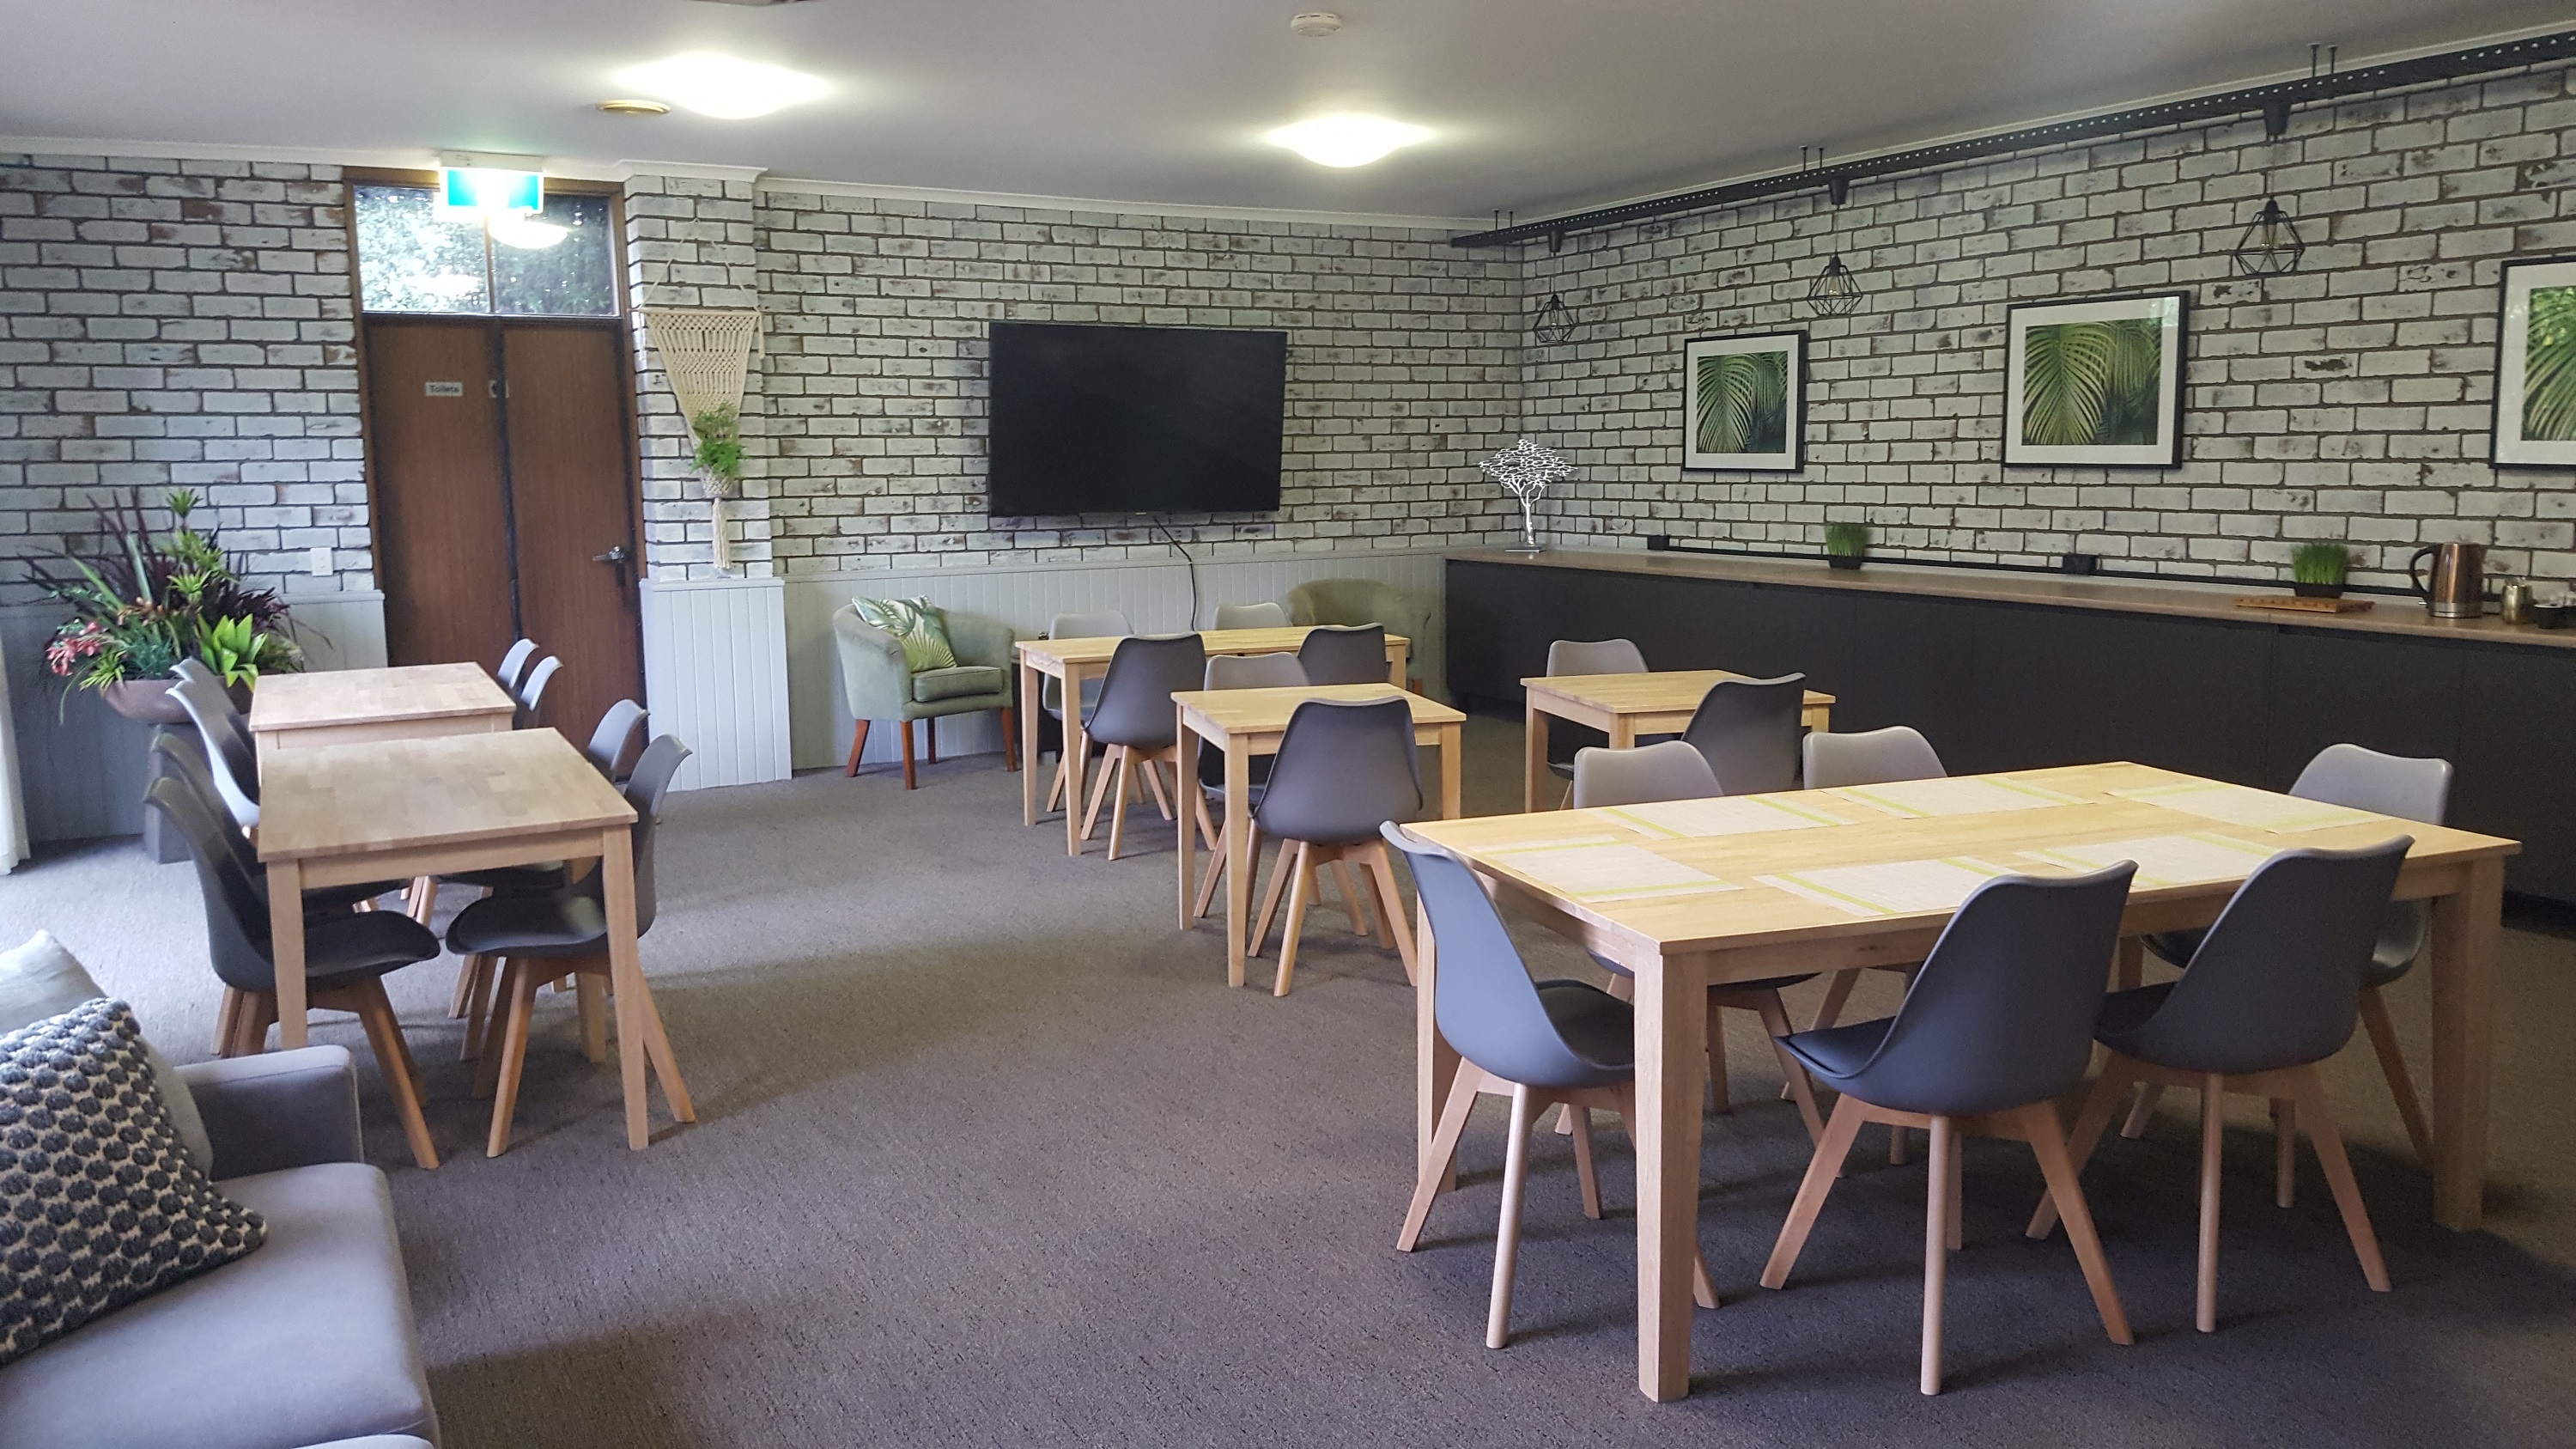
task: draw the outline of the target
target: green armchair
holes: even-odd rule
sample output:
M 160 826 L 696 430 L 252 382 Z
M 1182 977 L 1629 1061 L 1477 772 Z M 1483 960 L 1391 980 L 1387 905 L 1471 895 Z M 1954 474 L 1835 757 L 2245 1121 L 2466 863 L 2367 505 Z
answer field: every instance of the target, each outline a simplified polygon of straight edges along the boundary
M 913 721 L 990 710 L 1000 712 L 1006 770 L 1018 769 L 1013 681 L 1015 631 L 999 621 L 953 610 L 939 610 L 957 667 L 910 673 L 899 639 L 864 622 L 854 606 L 845 604 L 831 617 L 846 700 L 856 728 L 844 776 L 854 776 L 873 721 L 892 720 L 900 726 L 903 786 L 916 788 Z M 935 725 L 930 733 L 928 760 L 937 763 Z
M 1427 607 L 1409 592 L 1378 580 L 1347 578 L 1314 579 L 1294 586 L 1287 593 L 1288 618 L 1294 626 L 1379 624 L 1410 641 L 1407 662 L 1408 682 L 1417 677 L 1430 626 Z

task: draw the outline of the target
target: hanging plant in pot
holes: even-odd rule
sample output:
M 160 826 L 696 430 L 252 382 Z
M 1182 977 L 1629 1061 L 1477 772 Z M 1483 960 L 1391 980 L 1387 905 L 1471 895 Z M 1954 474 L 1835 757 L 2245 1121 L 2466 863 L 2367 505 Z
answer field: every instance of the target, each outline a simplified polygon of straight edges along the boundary
M 742 454 L 738 411 L 730 405 L 706 409 L 692 416 L 689 423 L 696 442 L 692 459 L 710 506 L 714 560 L 719 568 L 730 570 L 733 560 L 730 535 L 726 526 L 724 504 L 742 497 Z
M 182 724 L 188 717 L 167 694 L 178 661 L 195 657 L 216 672 L 243 707 L 259 674 L 297 672 L 305 666 L 301 651 L 288 633 L 288 607 L 272 590 L 253 588 L 240 578 L 233 561 L 210 534 L 200 533 L 188 522 L 200 499 L 191 490 L 178 490 L 163 501 L 174 522 L 165 538 L 151 529 L 138 496 L 131 494 L 99 511 L 94 553 L 63 552 L 68 574 L 31 566 L 32 579 L 46 594 L 72 608 L 45 651 L 48 669 L 74 688 L 94 689 L 119 715 L 149 723 Z
M 1862 567 L 1870 539 L 1870 530 L 1864 522 L 1846 522 L 1827 525 L 1825 537 L 1825 553 L 1830 567 L 1843 570 L 1856 570 Z
M 2350 562 L 2349 550 L 2343 542 L 2319 540 L 2300 544 L 2292 553 L 2293 592 L 2297 597 L 2338 599 L 2344 593 Z

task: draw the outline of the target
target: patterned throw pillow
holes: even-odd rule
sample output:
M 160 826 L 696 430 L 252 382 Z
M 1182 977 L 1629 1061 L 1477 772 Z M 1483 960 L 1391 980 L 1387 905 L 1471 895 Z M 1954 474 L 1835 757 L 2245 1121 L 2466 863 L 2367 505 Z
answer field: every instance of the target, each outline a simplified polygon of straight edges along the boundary
M 130 1009 L 121 1001 L 98 999 L 0 1037 L 0 1267 L 0 1367 L 106 1313 L 250 1253 L 265 1240 L 262 1218 L 224 1198 L 185 1153 L 157 1092 Z
M 88 1000 L 106 995 L 77 958 L 47 931 L 39 930 L 25 945 L 0 953 L 0 1034 L 61 1014 Z M 146 1038 L 142 1045 L 164 1105 L 196 1166 L 211 1172 L 214 1166 L 212 1145 L 188 1086 L 177 1070 Z
M 866 624 L 895 636 L 903 645 L 908 673 L 956 667 L 957 662 L 938 609 L 926 598 L 883 600 L 855 597 L 852 604 Z

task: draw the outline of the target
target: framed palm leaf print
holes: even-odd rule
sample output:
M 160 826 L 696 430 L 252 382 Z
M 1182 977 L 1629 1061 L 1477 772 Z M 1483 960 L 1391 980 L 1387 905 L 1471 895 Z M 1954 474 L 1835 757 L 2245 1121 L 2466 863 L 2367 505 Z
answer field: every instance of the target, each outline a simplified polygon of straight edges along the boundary
M 1796 472 L 1802 465 L 1805 332 L 1786 332 L 1694 339 L 1685 343 L 1684 468 Z
M 2182 459 L 2180 422 L 2185 294 L 2171 293 L 2010 307 L 2003 462 L 2009 465 L 2176 467 Z
M 2576 463 L 2576 257 L 2507 264 L 2504 270 L 2492 461 L 2499 466 L 2564 466 Z

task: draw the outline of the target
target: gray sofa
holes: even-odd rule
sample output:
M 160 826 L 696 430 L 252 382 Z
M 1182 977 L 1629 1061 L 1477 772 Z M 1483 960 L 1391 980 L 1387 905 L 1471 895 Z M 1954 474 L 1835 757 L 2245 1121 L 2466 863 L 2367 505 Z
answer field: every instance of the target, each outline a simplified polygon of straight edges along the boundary
M 355 1439 L 375 1449 L 381 1436 L 411 1436 L 436 1444 L 436 1420 L 416 1340 L 401 1256 L 384 1177 L 361 1159 L 355 1067 L 346 1048 L 323 1046 L 182 1067 L 215 1148 L 215 1176 L 226 1195 L 265 1216 L 266 1243 L 247 1257 L 96 1320 L 0 1370 L 0 1444 L 105 1449 L 293 1449 Z

